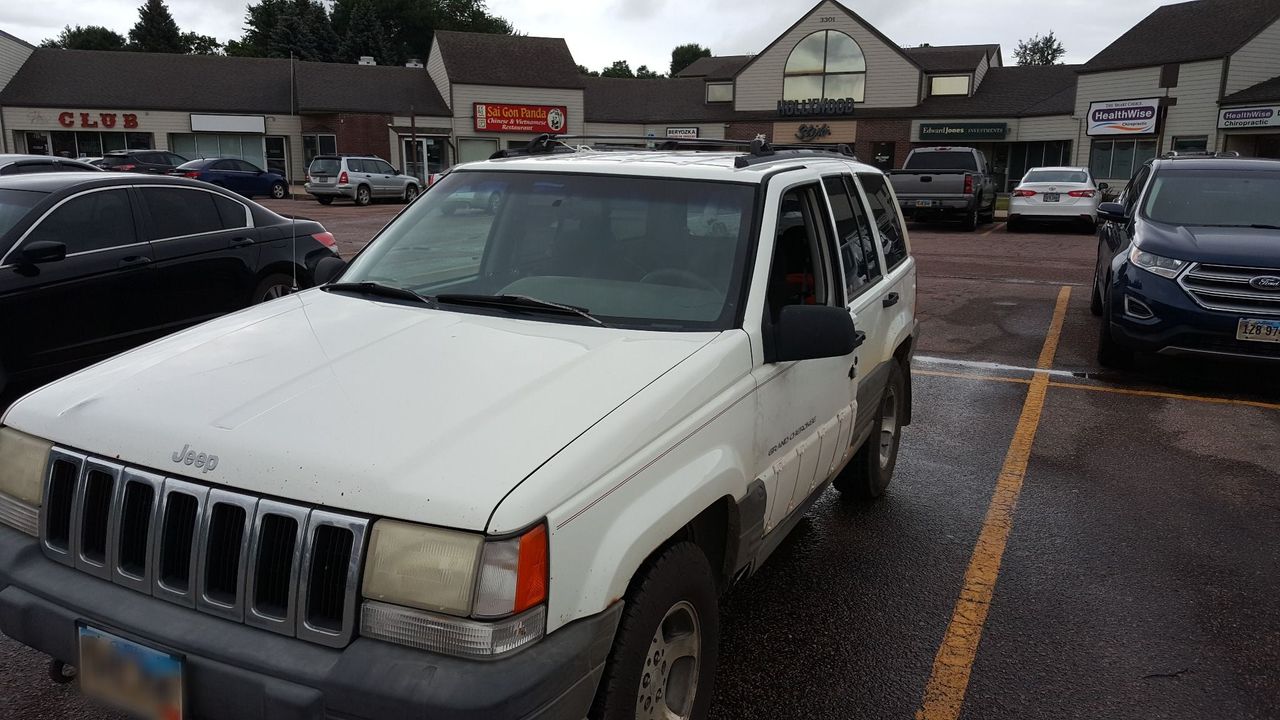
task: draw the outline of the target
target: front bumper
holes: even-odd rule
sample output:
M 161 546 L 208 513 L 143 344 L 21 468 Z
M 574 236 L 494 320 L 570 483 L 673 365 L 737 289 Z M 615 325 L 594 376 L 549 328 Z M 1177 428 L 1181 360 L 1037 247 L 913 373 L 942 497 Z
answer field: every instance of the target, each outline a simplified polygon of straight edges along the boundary
M 1109 290 L 1112 304 L 1111 335 L 1118 344 L 1145 353 L 1265 362 L 1280 362 L 1280 344 L 1236 340 L 1239 321 L 1247 315 L 1206 309 L 1197 304 L 1175 280 L 1160 277 L 1135 267 L 1125 260 L 1121 265 Z M 1154 317 L 1134 317 L 1126 308 L 1126 296 L 1142 303 Z M 1266 314 L 1249 317 L 1267 318 Z
M 0 525 L 0 629 L 9 637 L 74 666 L 78 661 L 77 623 L 83 623 L 149 646 L 184 657 L 188 717 L 242 720 L 344 720 L 417 717 L 467 720 L 536 719 L 582 720 L 590 706 L 612 644 L 622 605 L 620 601 L 601 614 L 569 624 L 510 657 L 491 661 L 473 661 L 442 656 L 361 637 L 339 651 L 209 616 L 120 587 L 46 559 L 34 538 Z
M 314 196 L 355 198 L 355 186 L 350 184 L 344 185 L 324 185 L 307 183 L 303 186 L 306 192 Z

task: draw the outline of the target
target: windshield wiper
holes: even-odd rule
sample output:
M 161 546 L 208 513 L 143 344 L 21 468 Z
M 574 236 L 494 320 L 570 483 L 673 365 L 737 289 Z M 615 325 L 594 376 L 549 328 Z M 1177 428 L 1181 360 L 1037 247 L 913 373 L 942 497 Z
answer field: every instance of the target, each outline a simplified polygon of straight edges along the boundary
M 366 295 L 405 300 L 430 307 L 434 305 L 430 298 L 407 289 L 393 286 L 374 281 L 361 281 L 359 282 L 341 282 L 322 285 L 321 289 L 328 291 L 342 291 L 353 292 Z
M 523 295 L 511 294 L 490 295 L 478 294 L 442 294 L 433 297 L 438 303 L 503 308 L 515 310 L 541 312 L 579 316 L 600 326 L 605 326 L 604 322 L 595 317 L 585 308 L 557 303 Z
M 1250 224 L 1219 224 L 1207 225 L 1203 227 L 1233 228 L 1273 229 L 1280 230 L 1280 225 L 1261 223 L 1252 223 Z

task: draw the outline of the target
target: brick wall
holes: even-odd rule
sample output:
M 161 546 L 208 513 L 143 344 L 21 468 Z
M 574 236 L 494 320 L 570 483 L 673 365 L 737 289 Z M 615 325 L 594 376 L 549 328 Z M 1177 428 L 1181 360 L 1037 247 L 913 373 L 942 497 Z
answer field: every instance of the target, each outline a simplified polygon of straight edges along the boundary
M 862 119 L 858 121 L 855 154 L 864 161 L 869 162 L 874 155 L 874 147 L 877 142 L 894 142 L 894 168 L 901 168 L 912 147 L 911 138 L 911 121 L 907 119 Z
M 763 134 L 768 141 L 772 142 L 772 136 L 773 122 L 736 122 L 728 124 L 725 134 L 725 139 L 753 141 L 758 135 Z
M 390 160 L 391 154 L 388 125 L 392 120 L 391 115 L 344 113 L 342 114 L 314 115 L 305 116 L 303 120 L 303 133 L 331 133 L 336 135 L 337 151 L 342 154 L 357 155 L 373 155 Z

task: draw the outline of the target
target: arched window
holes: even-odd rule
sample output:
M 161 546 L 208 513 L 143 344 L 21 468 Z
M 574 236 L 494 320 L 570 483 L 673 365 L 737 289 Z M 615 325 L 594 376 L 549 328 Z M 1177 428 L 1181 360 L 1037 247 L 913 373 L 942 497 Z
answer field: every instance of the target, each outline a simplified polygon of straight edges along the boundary
M 860 46 L 847 34 L 832 29 L 812 33 L 801 40 L 791 52 L 784 69 L 784 100 L 827 99 L 851 99 L 860 103 L 864 98 L 866 62 Z

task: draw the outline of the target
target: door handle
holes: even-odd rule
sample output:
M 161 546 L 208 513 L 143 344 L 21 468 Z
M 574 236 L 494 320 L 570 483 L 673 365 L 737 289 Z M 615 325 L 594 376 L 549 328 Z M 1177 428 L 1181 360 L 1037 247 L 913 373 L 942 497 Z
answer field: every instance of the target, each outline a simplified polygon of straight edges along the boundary
M 894 306 L 899 302 L 900 296 L 898 292 L 890 292 L 882 299 L 882 307 L 887 308 Z
M 861 347 L 865 343 L 867 335 L 865 331 L 855 331 L 854 344 L 854 349 Z
M 118 268 L 124 269 L 125 268 L 144 266 L 152 262 L 152 258 L 145 256 L 129 256 L 121 259 L 118 263 Z
M 240 247 L 253 244 L 255 242 L 253 238 L 249 237 L 238 237 L 230 239 L 229 244 L 232 247 Z

